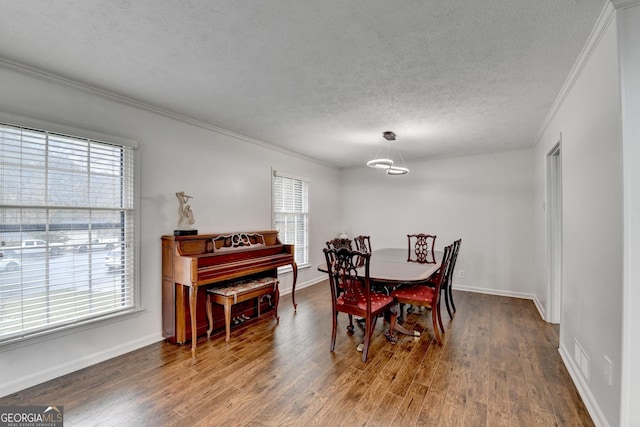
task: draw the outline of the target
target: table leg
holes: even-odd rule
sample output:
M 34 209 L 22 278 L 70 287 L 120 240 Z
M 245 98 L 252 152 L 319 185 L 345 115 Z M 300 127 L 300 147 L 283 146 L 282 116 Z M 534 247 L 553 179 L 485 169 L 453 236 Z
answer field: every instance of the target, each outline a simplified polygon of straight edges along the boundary
M 413 336 L 418 337 L 421 335 L 419 331 L 409 330 L 405 328 L 401 325 L 397 323 L 396 322 L 395 329 L 396 331 L 400 333 Z
M 411 330 L 409 330 L 404 327 L 398 322 L 396 322 L 394 328 L 394 330 L 400 333 L 411 336 L 418 337 L 421 335 L 419 331 Z M 396 314 L 399 310 L 399 304 L 397 304 L 391 309 L 396 311 Z

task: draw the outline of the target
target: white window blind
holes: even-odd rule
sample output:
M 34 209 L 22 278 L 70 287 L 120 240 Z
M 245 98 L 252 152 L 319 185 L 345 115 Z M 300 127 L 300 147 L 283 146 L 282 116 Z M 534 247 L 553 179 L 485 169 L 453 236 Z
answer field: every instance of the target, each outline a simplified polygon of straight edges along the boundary
M 273 199 L 273 227 L 278 230 L 280 239 L 284 244 L 295 244 L 295 257 L 296 263 L 300 266 L 308 263 L 308 205 L 309 181 L 305 179 L 290 176 L 274 171 L 272 183 Z
M 112 316 L 135 308 L 137 303 L 134 250 L 135 223 L 134 182 L 134 148 L 126 146 L 0 123 L 0 343 L 9 342 L 90 321 Z

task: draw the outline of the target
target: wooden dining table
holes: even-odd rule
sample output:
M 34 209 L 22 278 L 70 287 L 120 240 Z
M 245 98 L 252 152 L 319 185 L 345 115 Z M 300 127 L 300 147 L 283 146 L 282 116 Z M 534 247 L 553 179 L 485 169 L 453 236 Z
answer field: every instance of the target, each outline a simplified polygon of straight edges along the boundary
M 437 272 L 440 267 L 443 252 L 439 251 L 435 252 L 436 263 L 421 263 L 413 261 L 408 261 L 409 255 L 407 248 L 383 248 L 372 251 L 370 261 L 370 266 L 369 270 L 370 280 L 376 285 L 382 286 L 389 294 L 393 288 L 403 284 L 425 282 L 429 279 Z M 411 331 L 396 323 L 395 331 L 409 335 L 420 336 L 419 331 Z M 322 264 L 318 266 L 318 270 L 324 272 L 328 272 L 326 264 Z M 411 259 L 415 259 L 414 255 Z

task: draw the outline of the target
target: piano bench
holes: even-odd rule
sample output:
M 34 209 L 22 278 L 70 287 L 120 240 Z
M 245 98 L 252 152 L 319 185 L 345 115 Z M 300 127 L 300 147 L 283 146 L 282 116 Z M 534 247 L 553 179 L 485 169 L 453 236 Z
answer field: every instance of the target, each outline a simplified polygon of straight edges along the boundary
M 226 342 L 230 341 L 231 309 L 232 305 L 268 294 L 274 292 L 275 299 L 273 307 L 274 317 L 278 323 L 279 317 L 277 314 L 277 309 L 279 298 L 278 279 L 271 277 L 264 277 L 264 278 L 245 280 L 234 282 L 227 286 L 221 287 L 207 288 L 207 294 L 206 307 L 209 326 L 207 333 L 208 339 L 213 331 L 213 314 L 212 303 L 220 304 L 224 306 L 224 310 L 226 334 Z M 260 317 L 260 302 L 257 305 L 257 316 Z

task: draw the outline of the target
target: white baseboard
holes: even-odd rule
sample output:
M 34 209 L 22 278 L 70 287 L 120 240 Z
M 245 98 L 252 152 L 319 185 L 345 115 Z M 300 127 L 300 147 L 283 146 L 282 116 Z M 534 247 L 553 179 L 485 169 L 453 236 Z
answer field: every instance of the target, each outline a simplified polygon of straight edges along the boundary
M 30 374 L 18 380 L 5 383 L 0 385 L 0 398 L 19 391 L 71 373 L 141 348 L 165 340 L 162 336 L 154 334 L 110 348 L 104 351 L 91 354 L 81 358 L 70 360 L 65 363 L 54 366 L 49 366 L 44 369 L 39 370 L 35 370 Z
M 575 364 L 574 360 L 570 355 L 571 353 L 561 344 L 558 350 L 563 361 L 573 381 L 575 386 L 587 409 L 595 425 L 601 427 L 610 427 L 610 426 L 591 392 L 589 387 L 581 373 L 579 367 Z
M 509 297 L 516 298 L 532 300 L 538 311 L 540 315 L 543 320 L 545 319 L 544 312 L 541 304 L 538 298 L 535 294 L 529 293 L 509 291 L 487 288 L 483 288 L 460 285 L 455 285 L 455 284 L 451 286 L 453 290 L 458 290 L 462 291 Z

